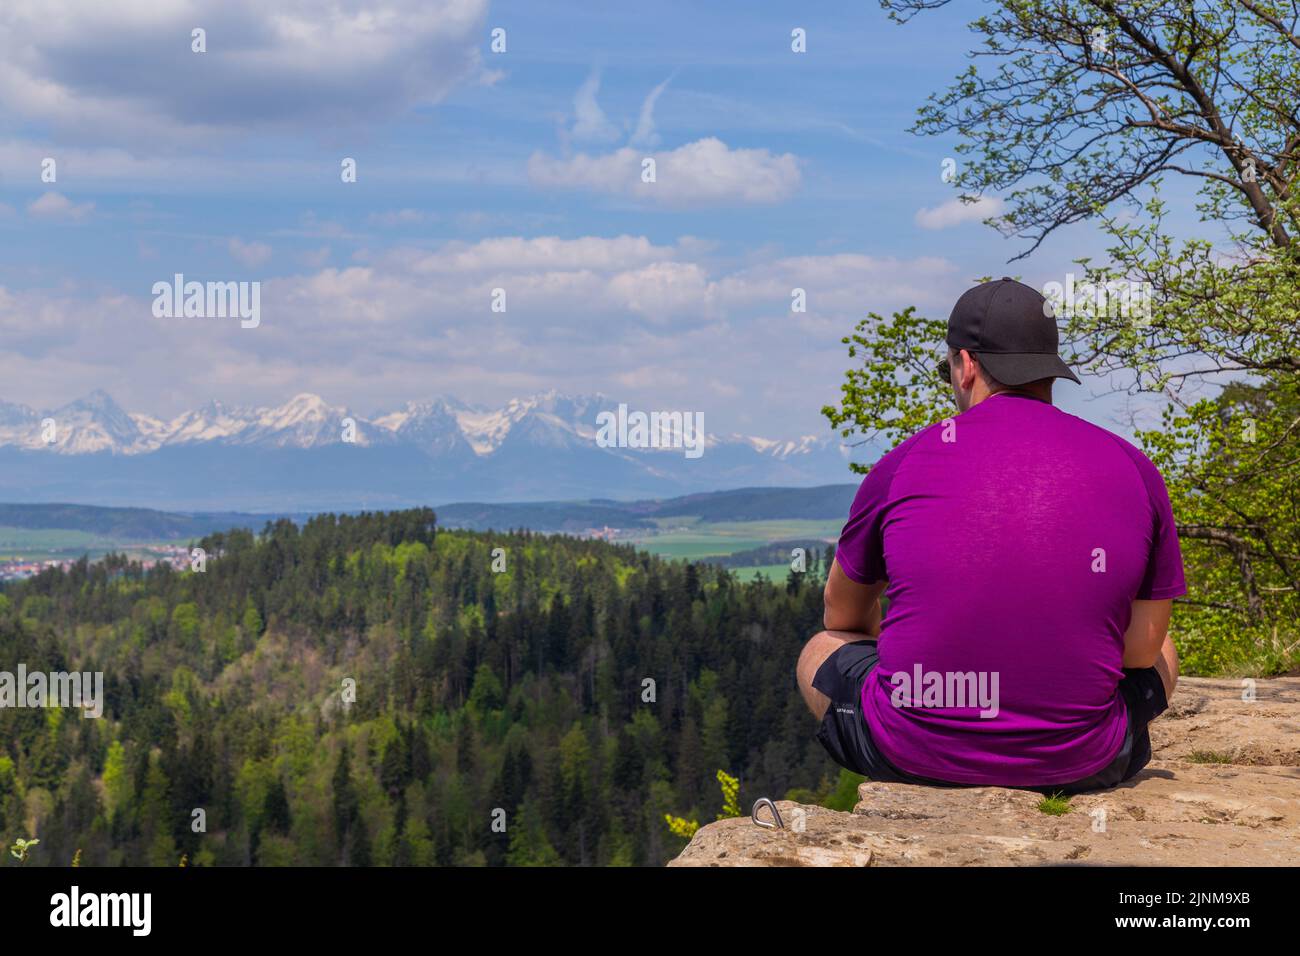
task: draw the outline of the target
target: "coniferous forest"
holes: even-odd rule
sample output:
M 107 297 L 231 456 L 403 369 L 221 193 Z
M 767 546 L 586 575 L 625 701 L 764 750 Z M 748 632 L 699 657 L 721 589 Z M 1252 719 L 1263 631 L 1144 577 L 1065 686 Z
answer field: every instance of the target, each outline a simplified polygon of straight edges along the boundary
M 567 537 L 437 530 L 431 509 L 271 523 L 261 531 L 233 530 L 198 541 L 208 557 L 202 572 L 143 567 L 120 556 L 45 573 L 0 591 L 0 661 L 24 662 L 28 671 L 103 672 L 104 716 L 88 720 L 76 709 L 0 708 L 0 834 L 6 844 L 38 838 L 27 865 L 490 865 L 659 865 L 686 843 L 666 825 L 666 815 L 708 823 L 722 807 L 718 770 L 739 778 L 741 808 L 763 795 L 835 803 L 854 786 L 823 754 L 793 682 L 799 646 L 821 625 L 823 554 L 784 583 L 741 583 L 725 567 L 661 560 L 625 546 Z

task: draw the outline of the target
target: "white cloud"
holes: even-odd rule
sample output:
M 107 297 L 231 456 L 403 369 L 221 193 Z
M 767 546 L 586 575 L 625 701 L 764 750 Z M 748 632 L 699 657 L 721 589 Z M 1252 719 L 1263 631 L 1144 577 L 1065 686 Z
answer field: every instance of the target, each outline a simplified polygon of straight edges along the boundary
M 140 157 L 118 146 L 86 146 L 61 142 L 57 135 L 34 135 L 29 139 L 0 137 L 0 170 L 39 170 L 43 157 L 57 157 L 60 182 L 76 182 L 80 190 L 125 183 L 191 195 L 213 192 L 233 192 L 246 196 L 251 183 L 269 191 L 300 188 L 304 182 L 316 182 L 324 172 L 332 183 L 339 182 L 339 160 L 357 145 L 352 141 L 322 161 L 316 150 L 264 154 L 246 139 L 232 145 L 229 132 L 187 129 L 182 136 L 173 131 L 146 130 L 140 133 L 154 154 Z M 519 185 L 527 182 L 519 158 L 454 152 L 432 158 L 420 152 L 366 150 L 360 166 L 363 180 L 446 183 L 462 186 Z M 287 136 L 300 131 L 285 129 Z
M 0 105 L 7 111 L 73 135 L 80 147 L 92 142 L 132 143 L 147 135 L 158 145 L 195 140 L 177 136 L 182 129 L 197 132 L 293 125 L 313 129 L 365 124 L 416 106 L 438 102 L 455 86 L 473 81 L 482 70 L 479 53 L 488 0 L 369 0 L 365 3 L 321 3 L 316 0 L 213 0 L 105 3 L 100 0 L 5 0 L 0 17 Z M 200 24 L 207 32 L 207 53 L 191 52 L 191 30 Z
M 620 132 L 607 118 L 597 100 L 600 83 L 600 73 L 598 69 L 593 69 L 575 95 L 574 108 L 575 117 L 571 133 L 574 138 L 581 141 L 607 142 L 618 138 Z
M 665 369 L 658 367 L 639 367 L 617 375 L 614 380 L 624 388 L 642 391 L 649 391 L 684 388 L 690 385 L 690 378 L 677 369 Z
M 269 245 L 257 241 L 245 243 L 237 237 L 232 237 L 228 244 L 229 253 L 236 261 L 249 268 L 255 268 L 269 261 L 272 255 L 272 250 Z
M 915 223 L 923 229 L 932 230 L 948 229 L 968 222 L 981 222 L 986 219 L 999 214 L 1004 208 L 1004 202 L 998 197 L 982 197 L 971 203 L 963 202 L 959 197 L 932 208 L 921 208 L 915 215 Z
M 856 254 L 785 257 L 772 253 L 751 257 L 739 269 L 697 238 L 656 243 L 643 235 L 510 237 L 372 252 L 365 262 L 261 278 L 261 325 L 253 331 L 219 320 L 154 319 L 149 284 L 177 272 L 167 260 L 156 264 L 158 276 L 111 296 L 92 288 L 0 290 L 0 398 L 38 404 L 61 390 L 60 401 L 99 385 L 128 407 L 170 414 L 215 398 L 242 404 L 279 401 L 299 391 L 313 391 L 354 408 L 377 408 L 440 392 L 489 403 L 559 385 L 567 391 L 602 390 L 636 400 L 771 416 L 766 429 L 776 434 L 820 427 L 816 409 L 832 400 L 849 361 L 840 340 L 867 311 L 888 312 L 915 302 L 930 313 L 946 309 L 967 284 L 960 270 L 942 258 L 885 258 Z M 792 315 L 790 291 L 797 286 L 807 290 L 808 313 Z M 507 312 L 490 311 L 492 288 L 507 290 Z
M 792 288 L 803 288 L 806 294 L 807 317 L 836 318 L 873 310 L 884 314 L 884 304 L 903 303 L 946 310 L 954 297 L 950 291 L 961 285 L 958 270 L 949 260 L 937 257 L 906 259 L 849 253 L 831 255 L 788 257 L 765 261 L 721 278 L 716 293 L 718 300 L 732 308 L 764 302 L 783 301 L 788 309 Z
M 636 128 L 631 139 L 631 144 L 639 146 L 658 146 L 660 139 L 655 130 L 653 113 L 658 99 L 671 81 L 671 76 L 652 89 L 643 102 L 640 112 Z
M 656 262 L 638 269 L 625 271 L 611 277 L 607 287 L 608 293 L 622 308 L 653 320 L 662 320 L 691 313 L 702 314 L 708 312 L 711 294 L 709 277 L 706 270 L 698 263 Z
M 496 237 L 469 243 L 457 241 L 447 243 L 434 253 L 399 251 L 390 254 L 387 261 L 399 264 L 418 274 L 443 273 L 454 276 L 488 273 L 515 274 L 538 272 L 611 272 L 636 268 L 652 263 L 677 258 L 678 252 L 673 246 L 655 245 L 646 238 L 625 235 L 611 238 L 589 236 L 572 239 L 553 237 Z
M 38 360 L 69 342 L 79 338 L 78 322 L 99 313 L 105 303 L 104 299 L 90 296 L 80 299 L 63 291 L 12 290 L 0 285 L 0 358 L 19 355 Z M 15 395 L 0 395 L 0 400 L 27 400 Z
M 581 189 L 642 200 L 668 206 L 704 204 L 758 204 L 779 202 L 792 196 L 802 182 L 798 159 L 792 154 L 775 155 L 765 149 L 732 149 L 712 136 L 668 151 L 649 154 L 656 160 L 655 182 L 642 182 L 644 153 L 628 146 L 606 155 L 579 154 L 569 158 L 552 158 L 536 152 L 529 160 L 528 170 L 531 181 L 540 186 Z
M 81 221 L 88 217 L 94 209 L 94 202 L 76 204 L 59 192 L 49 191 L 27 205 L 28 214 L 35 218 L 56 221 Z

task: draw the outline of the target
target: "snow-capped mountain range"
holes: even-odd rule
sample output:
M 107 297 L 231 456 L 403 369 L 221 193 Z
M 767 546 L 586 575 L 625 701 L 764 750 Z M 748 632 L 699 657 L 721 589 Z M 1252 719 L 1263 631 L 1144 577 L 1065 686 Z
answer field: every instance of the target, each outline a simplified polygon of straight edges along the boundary
M 789 440 L 706 433 L 703 455 L 689 460 L 679 448 L 601 447 L 596 440 L 600 412 L 617 412 L 618 402 L 600 394 L 571 396 L 552 391 L 510 401 L 495 410 L 444 396 L 367 416 L 304 392 L 277 406 L 237 407 L 214 401 L 168 420 L 123 410 L 106 392 L 98 390 L 58 408 L 44 411 L 0 400 L 0 494 L 12 501 L 69 501 L 197 508 L 301 507 L 308 508 L 386 507 L 460 500 L 534 500 L 564 498 L 657 496 L 748 485 L 813 485 L 847 479 L 847 454 L 834 437 L 806 436 Z

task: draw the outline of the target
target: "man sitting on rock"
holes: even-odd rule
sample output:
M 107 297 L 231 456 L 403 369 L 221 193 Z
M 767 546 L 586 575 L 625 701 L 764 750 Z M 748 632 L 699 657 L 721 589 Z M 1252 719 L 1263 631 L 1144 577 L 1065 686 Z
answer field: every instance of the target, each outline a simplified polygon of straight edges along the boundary
M 818 738 L 838 764 L 874 780 L 936 785 L 996 785 L 1070 794 L 1109 787 L 1135 776 L 1151 758 L 1148 723 L 1166 709 L 1177 679 L 1177 653 L 1167 635 L 1172 599 L 1186 593 L 1177 534 L 1164 482 L 1151 462 L 1127 441 L 1052 406 L 1054 378 L 1078 380 L 1058 355 L 1058 330 L 1041 294 L 1007 278 L 979 285 L 960 296 L 948 321 L 947 356 L 938 369 L 952 386 L 959 414 L 918 432 L 882 457 L 861 483 L 842 533 L 825 590 L 824 627 L 803 649 L 796 668 L 800 691 L 819 724 Z M 888 612 L 881 621 L 881 594 L 888 598 Z

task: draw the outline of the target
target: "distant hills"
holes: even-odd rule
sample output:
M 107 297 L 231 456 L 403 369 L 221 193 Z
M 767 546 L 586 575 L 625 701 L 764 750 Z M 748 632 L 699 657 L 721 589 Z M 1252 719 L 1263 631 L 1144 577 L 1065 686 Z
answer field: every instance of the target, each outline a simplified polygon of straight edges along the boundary
M 603 500 L 506 503 L 455 503 L 436 507 L 439 526 L 479 530 L 529 529 L 534 531 L 572 533 L 607 527 L 630 529 L 655 527 L 655 517 L 695 517 L 708 522 L 795 519 L 844 519 L 857 488 L 855 483 L 804 488 L 749 488 L 633 502 Z M 284 516 L 302 522 L 308 513 L 257 513 L 223 512 L 181 513 L 141 508 L 128 508 L 59 503 L 0 504 L 0 527 L 81 530 L 117 540 L 186 540 L 238 526 L 260 531 L 267 521 Z
M 667 499 L 626 502 L 605 501 L 514 503 L 459 503 L 437 507 L 439 525 L 474 530 L 503 530 L 518 528 L 554 532 L 573 532 L 606 526 L 627 529 L 656 527 L 655 517 L 695 517 L 705 522 L 779 520 L 790 519 L 817 520 L 845 519 L 858 486 L 854 483 L 803 488 L 750 488 L 695 494 Z
M 181 514 L 142 508 L 122 508 L 60 503 L 45 504 L 0 504 L 0 526 L 33 530 L 76 530 L 118 541 L 184 541 L 237 527 L 260 531 L 267 521 L 282 516 L 266 514 L 244 514 L 233 512 L 202 514 Z M 308 515 L 286 515 L 296 520 L 304 520 Z
M 176 511 L 308 512 L 324 510 L 389 509 L 449 501 L 511 502 L 662 498 L 739 486 L 811 486 L 849 477 L 847 451 L 834 437 L 806 436 L 786 440 L 707 432 L 703 456 L 688 459 L 680 448 L 601 447 L 596 440 L 599 413 L 617 409 L 619 403 L 602 395 L 566 395 L 553 391 L 511 401 L 494 410 L 443 396 L 367 416 L 303 393 L 276 407 L 231 407 L 215 401 L 167 420 L 125 410 L 99 389 L 58 409 L 40 411 L 21 404 L 0 402 L 0 497 L 28 501 L 88 501 L 117 506 L 147 506 Z

